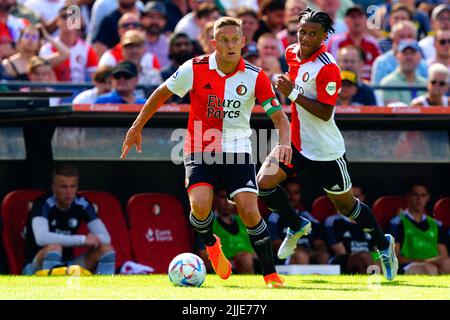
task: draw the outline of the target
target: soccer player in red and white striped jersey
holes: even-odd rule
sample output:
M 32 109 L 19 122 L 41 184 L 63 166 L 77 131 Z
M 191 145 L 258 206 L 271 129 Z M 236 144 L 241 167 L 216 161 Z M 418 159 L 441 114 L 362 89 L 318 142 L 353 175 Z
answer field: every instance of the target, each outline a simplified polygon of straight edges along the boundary
M 183 96 L 190 91 L 191 104 L 185 148 L 186 187 L 189 195 L 192 210 L 189 221 L 204 243 L 213 267 L 217 274 L 223 279 L 227 279 L 231 273 L 231 265 L 222 252 L 219 238 L 212 233 L 213 215 L 211 211 L 213 196 L 213 186 L 219 181 L 224 184 L 229 197 L 235 201 L 239 215 L 246 226 L 251 244 L 262 264 L 264 279 L 267 287 L 284 287 L 283 281 L 275 271 L 269 232 L 266 224 L 259 214 L 257 203 L 258 188 L 256 183 L 255 166 L 252 160 L 250 140 L 251 131 L 249 121 L 256 100 L 261 105 L 279 130 L 280 143 L 274 150 L 279 160 L 289 164 L 292 151 L 290 144 L 289 122 L 276 97 L 269 79 L 261 69 L 241 59 L 241 50 L 245 43 L 240 21 L 230 17 L 224 17 L 215 22 L 212 42 L 214 54 L 192 59 L 186 62 L 150 96 L 125 138 L 122 148 L 121 158 L 125 158 L 132 146 L 136 145 L 137 150 L 141 151 L 141 131 L 145 124 L 172 94 Z M 212 164 L 207 164 L 207 156 L 213 158 Z
M 276 210 L 288 226 L 288 232 L 278 252 L 278 257 L 283 260 L 294 252 L 298 239 L 312 229 L 308 220 L 297 215 L 288 200 L 286 193 L 278 184 L 308 168 L 312 171 L 332 202 L 340 213 L 354 220 L 362 229 L 370 234 L 378 248 L 385 277 L 390 281 L 395 277 L 398 267 L 398 261 L 395 255 L 395 241 L 391 235 L 384 235 L 370 208 L 353 196 L 350 176 L 347 169 L 347 161 L 345 157 L 345 145 L 341 134 L 334 121 L 334 109 L 341 86 L 340 71 L 332 55 L 326 52 L 324 42 L 330 33 L 334 32 L 332 19 L 327 13 L 306 9 L 299 14 L 298 43 L 290 46 L 286 49 L 286 58 L 289 68 L 288 74 L 279 76 L 276 86 L 280 92 L 291 100 L 292 115 L 291 128 L 293 155 L 291 165 L 275 161 L 269 156 L 258 174 L 259 195 L 271 209 Z

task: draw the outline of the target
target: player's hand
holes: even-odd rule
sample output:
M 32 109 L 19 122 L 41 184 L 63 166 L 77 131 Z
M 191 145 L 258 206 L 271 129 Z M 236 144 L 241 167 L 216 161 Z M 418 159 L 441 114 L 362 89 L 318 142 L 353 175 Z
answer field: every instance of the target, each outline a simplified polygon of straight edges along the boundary
M 86 236 L 86 238 L 85 245 L 95 247 L 97 247 L 101 245 L 101 242 L 99 238 L 94 234 L 91 233 Z
M 136 151 L 140 153 L 141 153 L 142 149 L 141 148 L 141 142 L 142 138 L 141 133 L 137 128 L 131 127 L 128 131 L 124 140 L 122 147 L 122 153 L 120 157 L 121 159 L 125 159 L 128 153 L 133 145 L 136 145 Z
M 284 164 L 288 165 L 291 163 L 292 157 L 292 150 L 291 146 L 278 144 L 276 148 L 275 153 L 279 161 L 284 163 Z
M 286 75 L 280 75 L 277 80 L 275 86 L 284 96 L 288 97 L 291 92 L 292 92 L 293 86 L 293 85 L 288 75 L 284 74 Z

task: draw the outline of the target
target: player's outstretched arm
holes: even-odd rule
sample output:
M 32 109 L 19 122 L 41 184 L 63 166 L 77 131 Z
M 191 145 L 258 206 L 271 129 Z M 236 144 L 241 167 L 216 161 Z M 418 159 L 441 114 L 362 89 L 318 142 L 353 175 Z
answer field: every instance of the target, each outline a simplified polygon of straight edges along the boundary
M 160 106 L 164 104 L 167 100 L 173 93 L 167 87 L 164 82 L 153 92 L 144 105 L 136 119 L 133 124 L 128 131 L 124 140 L 122 147 L 122 153 L 120 157 L 122 159 L 126 158 L 127 155 L 133 145 L 136 145 L 137 152 L 141 152 L 141 134 L 142 130 L 146 123 L 156 112 Z
M 286 164 L 290 164 L 292 157 L 291 139 L 290 128 L 290 124 L 288 119 L 285 113 L 281 110 L 277 110 L 270 115 L 275 127 L 278 131 L 280 142 L 278 146 L 277 146 L 279 153 L 278 152 L 280 162 L 284 162 Z
M 322 120 L 327 121 L 332 117 L 334 106 L 332 105 L 325 104 L 313 99 L 310 99 L 299 93 L 298 95 L 298 90 L 294 90 L 293 84 L 286 75 L 280 75 L 277 80 L 275 87 L 284 95 L 292 100 L 295 99 L 295 102 L 309 112 Z M 295 92 L 297 94 L 293 97 L 289 96 Z

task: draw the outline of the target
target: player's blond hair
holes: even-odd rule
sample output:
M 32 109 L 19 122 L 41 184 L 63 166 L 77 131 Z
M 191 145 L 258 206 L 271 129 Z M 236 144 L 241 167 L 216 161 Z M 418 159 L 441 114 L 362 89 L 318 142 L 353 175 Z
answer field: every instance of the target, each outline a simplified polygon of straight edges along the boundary
M 227 17 L 229 16 L 225 17 L 222 17 L 219 19 L 214 23 L 213 32 L 213 37 L 216 38 L 216 36 L 220 28 L 227 26 L 235 26 L 239 28 L 239 31 L 242 36 L 242 33 L 241 20 L 233 17 Z

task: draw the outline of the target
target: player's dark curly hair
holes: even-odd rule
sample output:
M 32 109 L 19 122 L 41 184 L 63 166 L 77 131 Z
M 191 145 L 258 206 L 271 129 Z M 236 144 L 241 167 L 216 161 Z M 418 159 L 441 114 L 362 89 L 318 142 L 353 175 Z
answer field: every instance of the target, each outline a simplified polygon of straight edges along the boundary
M 306 8 L 306 9 L 300 12 L 298 16 L 298 21 L 299 23 L 303 20 L 307 22 L 317 23 L 322 25 L 326 33 L 334 33 L 335 31 L 334 27 L 333 26 L 334 23 L 332 18 L 325 12 L 321 11 L 315 11 L 309 8 Z

